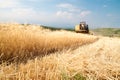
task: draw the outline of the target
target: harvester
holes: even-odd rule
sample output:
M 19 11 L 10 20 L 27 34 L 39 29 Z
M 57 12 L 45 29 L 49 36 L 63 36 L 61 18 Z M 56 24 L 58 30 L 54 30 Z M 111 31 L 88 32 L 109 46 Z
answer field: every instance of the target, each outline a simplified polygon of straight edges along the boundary
M 85 23 L 87 22 L 80 22 L 80 24 L 75 26 L 75 32 L 78 33 L 85 33 L 89 34 L 89 31 L 88 24 Z

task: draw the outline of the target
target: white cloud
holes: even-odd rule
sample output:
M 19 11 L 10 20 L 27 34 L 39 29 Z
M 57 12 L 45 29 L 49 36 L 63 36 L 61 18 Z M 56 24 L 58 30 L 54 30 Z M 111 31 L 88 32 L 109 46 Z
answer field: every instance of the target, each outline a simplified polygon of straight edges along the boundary
M 20 4 L 21 3 L 17 0 L 0 0 L 0 8 L 11 8 L 18 7 Z
M 16 8 L 17 9 L 12 9 L 11 12 L 10 10 L 8 14 L 8 11 L 0 12 L 0 15 L 3 15 L 1 16 L 0 17 L 0 21 L 4 22 L 2 21 L 7 22 L 12 22 L 10 21 L 15 22 L 24 22 L 22 23 L 26 22 L 30 22 L 29 21 L 33 19 L 31 18 L 34 18 L 35 13 L 31 11 L 34 11 L 32 9 L 28 9 Z
M 67 3 L 63 3 L 58 5 L 57 6 L 57 7 L 70 9 L 70 8 L 74 8 L 75 7 L 71 4 Z
M 56 16 L 61 17 L 68 18 L 72 18 L 72 13 L 65 11 L 57 11 L 56 14 Z
M 56 6 L 62 10 L 66 10 L 72 12 L 79 12 L 80 10 L 80 9 L 73 5 L 68 3 L 61 3 L 63 4 L 59 4 Z
M 71 4 L 67 3 L 61 3 L 63 4 L 59 4 L 57 5 L 58 11 L 56 13 L 57 18 L 58 17 L 62 17 L 64 19 L 72 19 L 73 17 L 78 15 L 78 13 L 79 15 L 81 10 L 75 6 Z
M 36 12 L 31 8 L 14 8 L 13 10 L 12 8 L 12 13 L 15 13 L 16 15 L 21 17 L 22 16 L 29 16 L 36 15 Z
M 86 15 L 87 16 L 92 13 L 91 12 L 90 10 L 83 10 L 83 11 L 79 8 L 78 7 L 68 3 L 62 3 L 64 4 L 59 4 L 57 5 L 58 9 L 58 12 L 57 10 L 56 14 L 58 21 L 65 23 L 63 22 L 65 22 L 69 24 L 76 24 L 82 20 L 86 20 L 87 19 Z
M 63 4 L 58 4 L 57 7 L 61 9 L 58 11 L 57 10 L 57 14 L 56 12 L 57 16 L 62 16 L 67 17 L 65 16 L 76 17 L 74 16 L 78 17 L 78 15 L 80 19 L 82 16 L 82 18 L 87 16 L 92 13 L 91 12 L 90 10 L 83 10 L 83 11 L 79 8 L 78 7 L 68 3 L 61 3 Z
M 49 22 L 47 23 L 54 21 L 53 19 L 56 19 L 56 16 L 53 16 L 53 14 L 51 14 L 46 11 L 42 12 L 44 11 L 37 11 L 32 7 L 34 6 L 25 5 L 23 2 L 22 4 L 23 0 L 1 0 L 0 3 L 0 10 L 1 8 L 0 13 L 0 21 L 9 22 L 13 21 L 14 23 L 14 21 L 19 22 L 31 22 L 29 23 L 36 22 L 47 22 L 45 23 Z M 29 1 L 39 1 L 37 0 L 26 0 Z
M 34 18 L 35 14 L 36 16 L 36 12 L 32 7 L 28 7 L 22 3 L 22 0 L 21 1 L 19 0 L 1 0 L 0 2 L 0 6 L 1 10 L 0 13 L 1 17 L 0 15 L 0 21 L 6 21 L 4 22 L 9 21 L 16 21 L 21 22 L 22 21 L 23 22 L 31 19 Z
M 8 11 L 4 10 L 6 11 L 0 11 L 0 15 L 3 15 L 1 16 L 0 17 L 0 22 L 12 22 L 27 23 L 35 23 L 33 24 L 38 23 L 40 24 L 43 23 L 41 24 L 46 23 L 47 24 L 57 21 L 56 18 L 56 16 L 52 14 L 46 12 L 40 11 L 36 11 L 32 8 L 13 8 L 13 9 L 9 11 L 9 14 Z
M 85 10 L 87 11 L 82 11 L 80 14 L 81 17 L 85 17 L 90 14 L 91 14 L 91 11 Z
M 58 11 L 54 12 L 43 11 L 39 10 L 39 11 L 34 9 L 32 6 L 26 5 L 21 2 L 24 0 L 19 1 L 21 0 L 3 0 L 5 1 L 0 1 L 0 9 L 1 7 L 0 13 L 1 17 L 0 15 L 0 21 L 11 21 L 15 22 L 13 21 L 24 23 L 24 22 L 28 23 L 26 22 L 31 23 L 41 23 L 39 24 L 43 23 L 47 24 L 51 23 L 66 24 L 73 24 L 77 22 L 79 22 L 80 18 L 81 20 L 81 15 L 82 17 L 87 15 L 91 13 L 90 11 L 81 11 L 78 7 L 71 4 L 66 3 L 64 4 L 58 4 L 57 7 Z M 33 0 L 26 0 L 29 1 L 35 1 Z M 8 9 L 5 9 L 6 8 Z
M 103 5 L 104 8 L 109 7 L 107 5 Z
M 39 0 L 29 0 L 27 1 L 37 2 Z

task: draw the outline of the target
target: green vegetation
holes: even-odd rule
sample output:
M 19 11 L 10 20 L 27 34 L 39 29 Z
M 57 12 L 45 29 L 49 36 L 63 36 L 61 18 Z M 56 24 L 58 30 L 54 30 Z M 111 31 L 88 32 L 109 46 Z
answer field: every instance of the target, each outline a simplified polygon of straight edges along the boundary
M 85 80 L 87 79 L 80 74 L 76 74 L 74 77 L 74 80 Z
M 85 77 L 80 74 L 79 73 L 72 77 L 70 77 L 65 73 L 63 73 L 62 76 L 62 80 L 86 80 L 86 77 Z
M 40 25 L 43 27 L 43 28 L 48 29 L 52 31 L 59 30 L 65 30 L 70 31 L 74 31 L 74 29 L 70 28 L 58 28 L 51 26 Z M 20 24 L 24 26 L 24 25 L 28 26 L 33 24 Z
M 92 30 L 96 35 L 99 35 L 112 37 L 120 37 L 120 28 L 100 28 Z
M 93 35 L 99 35 L 111 37 L 120 37 L 120 28 L 96 28 L 98 29 L 89 30 L 91 31 L 95 34 Z M 70 28 L 58 28 L 50 26 L 47 26 L 41 25 L 43 28 L 48 29 L 52 31 L 61 30 L 74 31 L 74 29 Z M 28 25 L 32 25 L 30 24 L 25 24 Z M 23 23 L 22 25 L 24 25 Z
M 61 28 L 57 28 L 49 26 L 43 26 L 42 24 L 42 27 L 46 28 L 44 29 L 49 29 L 53 31 L 58 30 L 65 30 L 70 31 L 74 31 L 74 29 L 70 28 L 65 28 L 67 29 Z

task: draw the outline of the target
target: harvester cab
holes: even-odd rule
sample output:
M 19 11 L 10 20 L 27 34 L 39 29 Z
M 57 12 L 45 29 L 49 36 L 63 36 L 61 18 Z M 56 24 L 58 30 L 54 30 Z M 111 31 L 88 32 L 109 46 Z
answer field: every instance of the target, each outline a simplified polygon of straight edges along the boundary
M 80 24 L 75 26 L 75 32 L 80 33 L 89 33 L 88 23 L 87 25 L 86 22 L 80 22 Z

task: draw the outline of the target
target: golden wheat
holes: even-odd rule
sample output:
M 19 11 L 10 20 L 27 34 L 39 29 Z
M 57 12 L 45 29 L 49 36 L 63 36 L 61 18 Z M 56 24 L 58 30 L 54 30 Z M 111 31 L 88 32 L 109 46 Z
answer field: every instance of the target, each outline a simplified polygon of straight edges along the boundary
M 12 64 L 8 66 L 3 66 L 6 64 L 1 65 L 1 71 L 2 71 L 1 75 L 2 79 L 18 79 L 22 80 L 26 79 L 44 80 L 61 80 L 68 79 L 77 80 L 73 77 L 76 76 L 78 74 L 82 75 L 84 77 L 89 80 L 104 80 L 102 79 L 109 80 L 119 80 L 120 78 L 120 53 L 119 55 L 120 49 L 120 39 L 105 38 L 101 38 L 100 40 L 94 43 L 89 45 L 85 45 L 73 51 L 69 50 L 68 51 L 58 52 L 54 54 L 49 55 L 42 58 L 37 58 L 33 60 L 30 60 L 26 63 L 28 64 L 21 64 L 17 65 L 18 67 L 17 66 L 16 68 L 16 64 Z M 108 43 L 113 43 L 112 45 Z M 117 39 L 117 43 L 116 41 Z
M 68 32 L 64 32 L 66 31 L 60 32 L 58 31 L 52 32 L 48 30 L 41 28 L 43 27 L 27 25 L 11 24 L 1 24 L 0 33 L 0 57 L 2 61 L 7 61 L 5 60 L 11 61 L 16 60 L 20 60 L 20 61 L 24 59 L 32 58 L 39 55 L 39 56 L 47 54 L 53 52 L 61 50 L 68 48 L 77 46 L 85 44 L 92 42 L 94 42 L 96 39 L 96 37 L 92 37 L 92 38 L 87 36 L 79 35 L 74 33 Z
M 1 64 L 0 67 L 0 79 L 3 80 L 82 80 L 80 79 L 87 80 L 104 80 L 102 79 L 109 80 L 119 80 L 120 78 L 120 39 L 116 38 L 99 37 L 99 41 L 96 41 L 98 38 L 94 36 L 78 34 L 72 32 L 62 31 L 55 31 L 53 32 L 48 30 L 46 31 L 43 29 L 34 29 L 34 30 L 28 27 L 26 31 L 24 28 L 26 26 L 22 26 L 23 28 L 18 28 L 14 30 L 5 30 L 1 29 L 0 34 L 0 39 L 1 43 L 0 44 L 1 56 L 2 60 L 6 60 L 9 59 L 5 57 L 13 58 L 17 56 L 20 58 L 24 58 L 26 56 L 27 60 L 26 64 L 24 63 L 16 64 L 14 63 L 7 65 L 7 62 Z M 43 57 L 39 57 L 39 55 L 55 51 L 55 50 L 59 51 L 54 53 L 55 54 L 46 55 Z M 35 59 L 29 60 L 28 61 L 29 57 L 34 57 L 35 55 L 36 54 L 38 55 Z M 92 42 L 95 42 L 91 44 L 88 44 Z M 20 26 L 22 25 L 18 25 L 16 27 Z M 67 49 L 68 50 L 64 50 L 62 49 Z M 13 33 L 12 34 L 12 35 L 9 34 Z M 76 47 L 75 48 L 75 49 L 72 48 Z M 82 45 L 84 46 L 79 46 Z M 11 52 L 12 54 L 9 53 Z M 4 56 L 5 58 L 2 57 Z

